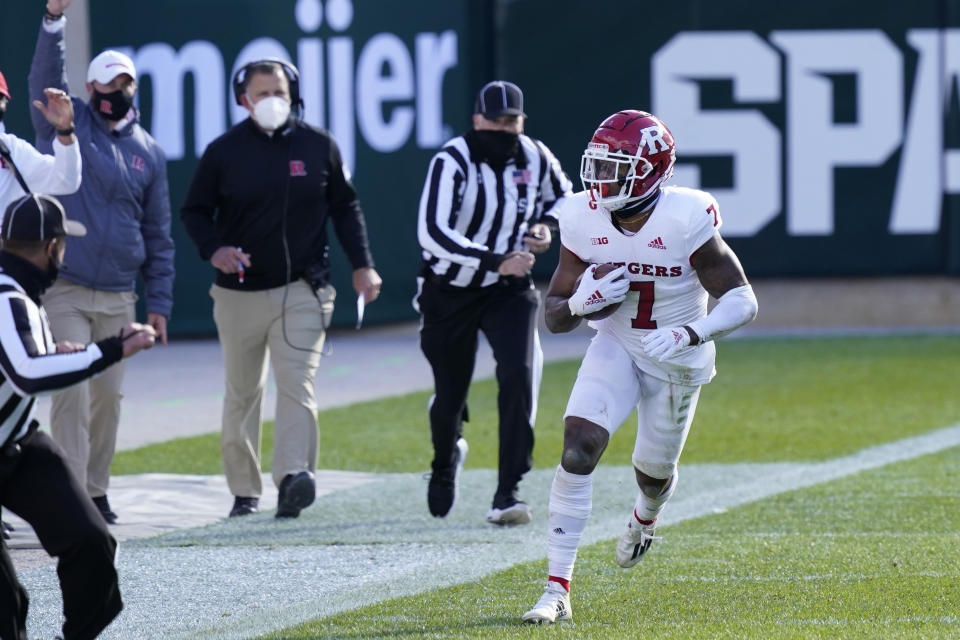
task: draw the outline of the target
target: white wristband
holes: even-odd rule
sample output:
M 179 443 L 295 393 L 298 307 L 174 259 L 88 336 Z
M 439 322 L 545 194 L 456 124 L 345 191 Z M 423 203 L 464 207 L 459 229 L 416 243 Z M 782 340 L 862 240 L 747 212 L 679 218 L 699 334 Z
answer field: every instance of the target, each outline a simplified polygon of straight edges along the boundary
M 42 21 L 42 27 L 47 33 L 54 34 L 64 29 L 66 21 L 66 17 L 62 15 L 59 19 L 51 21 L 45 18 Z

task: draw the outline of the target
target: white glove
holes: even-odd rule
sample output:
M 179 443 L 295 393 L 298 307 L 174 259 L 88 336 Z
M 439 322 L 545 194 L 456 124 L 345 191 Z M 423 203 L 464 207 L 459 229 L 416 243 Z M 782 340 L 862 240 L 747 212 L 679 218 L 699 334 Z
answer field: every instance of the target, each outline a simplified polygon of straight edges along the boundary
M 683 348 L 689 346 L 691 339 L 687 330 L 682 327 L 669 327 L 650 331 L 641 340 L 641 345 L 648 356 L 662 361 L 667 359 Z
M 596 312 L 612 304 L 621 302 L 625 299 L 629 286 L 629 281 L 625 278 L 618 280 L 626 271 L 626 266 L 620 266 L 599 279 L 594 279 L 593 272 L 598 265 L 592 263 L 584 273 L 577 289 L 567 301 L 572 315 L 583 316 Z

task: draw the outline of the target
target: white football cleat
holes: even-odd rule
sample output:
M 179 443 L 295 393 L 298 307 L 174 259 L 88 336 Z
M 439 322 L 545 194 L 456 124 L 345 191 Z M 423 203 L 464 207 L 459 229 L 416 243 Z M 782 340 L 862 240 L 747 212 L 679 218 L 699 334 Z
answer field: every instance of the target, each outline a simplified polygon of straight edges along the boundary
M 568 593 L 564 587 L 551 579 L 547 584 L 544 594 L 533 608 L 522 615 L 522 622 L 534 624 L 554 623 L 559 621 L 572 619 L 572 610 Z
M 529 523 L 532 518 L 532 511 L 528 504 L 522 501 L 516 501 L 513 505 L 500 509 L 495 507 L 490 509 L 486 516 L 487 522 L 498 525 L 520 525 Z
M 654 534 L 656 522 L 646 525 L 639 523 L 632 513 L 627 527 L 618 539 L 616 547 L 616 560 L 619 566 L 626 568 L 633 567 L 650 547 L 653 541 L 659 539 Z

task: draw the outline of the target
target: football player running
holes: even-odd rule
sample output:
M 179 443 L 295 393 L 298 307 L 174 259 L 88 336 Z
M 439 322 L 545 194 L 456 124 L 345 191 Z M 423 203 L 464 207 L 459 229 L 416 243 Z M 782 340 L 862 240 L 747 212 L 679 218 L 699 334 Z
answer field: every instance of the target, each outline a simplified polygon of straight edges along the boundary
M 634 508 L 616 546 L 616 562 L 622 567 L 632 567 L 652 545 L 657 518 L 678 484 L 677 464 L 696 409 L 701 386 L 714 377 L 715 340 L 750 322 L 757 314 L 758 304 L 738 258 L 719 235 L 721 220 L 718 204 L 707 191 L 663 185 L 672 176 L 676 155 L 675 140 L 666 125 L 651 113 L 629 110 L 613 114 L 600 124 L 583 155 L 580 174 L 585 190 L 564 201 L 559 216 L 562 245 L 559 261 L 548 289 L 545 307 L 546 326 L 554 334 L 575 329 L 583 317 L 620 301 L 620 307 L 607 318 L 588 322 L 597 332 L 586 352 L 565 411 L 563 454 L 553 481 L 549 503 L 548 578 L 545 594 L 521 619 L 530 623 L 549 623 L 572 618 L 569 593 L 577 549 L 592 506 L 592 474 L 612 435 L 636 406 L 639 418 L 632 460 L 639 490 Z M 589 267 L 611 262 L 621 266 L 599 280 L 585 276 L 577 287 L 577 279 Z M 719 301 L 707 314 L 708 295 Z

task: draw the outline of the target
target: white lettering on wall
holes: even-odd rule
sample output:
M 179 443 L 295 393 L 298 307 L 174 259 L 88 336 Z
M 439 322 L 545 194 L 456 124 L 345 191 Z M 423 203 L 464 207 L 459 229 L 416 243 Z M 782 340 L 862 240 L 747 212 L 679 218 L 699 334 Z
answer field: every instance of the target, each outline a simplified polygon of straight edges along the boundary
M 789 31 L 773 32 L 770 39 L 787 53 L 787 137 L 789 141 L 787 164 L 787 231 L 792 235 L 831 235 L 834 228 L 834 170 L 838 167 L 879 166 L 895 151 L 901 140 L 903 121 L 902 55 L 881 30 L 834 31 Z M 833 123 L 833 84 L 823 75 L 828 73 L 855 75 L 857 115 L 854 123 Z
M 443 79 L 446 72 L 455 67 L 458 61 L 456 32 L 449 30 L 440 34 L 428 33 L 418 33 L 415 40 L 417 96 L 417 145 L 422 148 L 433 148 L 439 146 L 450 137 L 443 121 Z
M 303 38 L 298 43 L 298 69 L 301 78 L 300 89 L 301 97 L 304 103 L 304 121 L 315 126 L 322 126 L 325 121 L 324 79 L 323 70 L 324 57 L 321 40 L 317 38 Z
M 386 153 L 400 148 L 409 137 L 414 125 L 414 109 L 409 106 L 388 106 L 389 102 L 412 100 L 414 96 L 414 66 L 408 50 L 400 38 L 393 34 L 383 33 L 372 37 L 361 53 L 357 64 L 358 102 L 358 123 L 363 136 L 374 150 Z
M 351 173 L 355 173 L 355 129 L 354 116 L 353 45 L 352 39 L 345 37 L 335 37 L 330 40 L 328 54 L 329 65 L 328 69 L 330 101 L 330 120 L 329 127 L 339 146 L 344 163 L 349 169 Z
M 744 102 L 777 102 L 781 99 L 780 56 L 772 47 L 752 32 L 686 32 L 675 35 L 652 59 L 653 112 L 663 118 L 678 142 L 678 162 L 675 172 L 674 184 L 700 187 L 699 167 L 681 163 L 684 155 L 733 156 L 734 183 L 731 189 L 710 189 L 724 204 L 724 234 L 730 236 L 752 236 L 779 214 L 782 200 L 780 185 L 782 181 L 780 132 L 762 113 L 747 109 L 702 110 L 697 79 L 731 79 L 733 84 L 734 99 Z
M 133 58 L 139 77 L 150 77 L 153 97 L 150 132 L 164 150 L 169 160 L 181 159 L 184 155 L 185 137 L 183 88 L 186 74 L 192 74 L 194 95 L 194 154 L 199 156 L 210 142 L 222 133 L 225 127 L 224 77 L 223 60 L 219 50 L 209 42 L 192 41 L 185 44 L 178 53 L 167 43 L 147 44 L 135 53 L 127 51 Z
M 889 214 L 889 231 L 894 234 L 936 234 L 940 229 L 943 193 L 960 194 L 960 149 L 944 149 L 944 129 L 953 87 L 960 85 L 960 29 L 906 31 L 906 40 L 918 53 L 915 80 L 907 102 L 904 86 L 904 55 L 881 30 L 774 31 L 769 38 L 779 51 L 752 32 L 680 32 L 652 57 L 652 100 L 654 112 L 668 124 L 678 141 L 677 185 L 701 186 L 699 167 L 682 161 L 685 155 L 730 157 L 734 165 L 733 186 L 729 189 L 711 189 L 725 204 L 725 235 L 750 237 L 784 212 L 788 234 L 798 236 L 832 235 L 835 227 L 835 174 L 837 168 L 882 166 L 900 149 L 898 173 Z M 698 80 L 730 79 L 735 101 L 745 106 L 732 109 L 702 109 Z M 851 122 L 835 122 L 832 74 L 854 76 L 856 112 Z M 750 104 L 779 104 L 785 101 L 786 124 L 782 133 Z M 781 174 L 781 154 L 786 158 L 786 179 Z M 786 75 L 781 77 L 781 53 L 786 62 Z M 904 122 L 904 103 L 909 103 L 909 121 Z
M 296 59 L 292 58 L 285 44 L 266 36 L 252 40 L 240 50 L 227 76 L 223 55 L 214 42 L 190 41 L 178 51 L 166 42 L 149 43 L 135 50 L 129 47 L 121 49 L 133 58 L 139 73 L 151 79 L 152 115 L 150 130 L 171 161 L 185 158 L 187 137 L 184 131 L 184 86 L 188 73 L 194 80 L 194 118 L 193 155 L 199 157 L 209 142 L 224 132 L 228 121 L 235 124 L 248 117 L 248 111 L 234 102 L 232 75 L 248 62 L 273 57 L 291 61 L 300 72 L 300 93 L 304 103 L 304 120 L 311 125 L 329 128 L 336 140 L 347 168 L 355 173 L 358 129 L 363 142 L 376 152 L 387 153 L 399 149 L 412 140 L 421 148 L 434 149 L 448 139 L 450 128 L 443 120 L 443 84 L 446 73 L 458 65 L 458 34 L 454 31 L 415 33 L 412 52 L 398 35 L 386 32 L 375 34 L 361 44 L 347 33 L 355 16 L 351 0 L 297 0 L 293 15 L 306 36 L 296 42 Z M 325 40 L 312 34 L 325 22 L 336 33 Z M 354 50 L 360 51 L 355 64 Z
M 940 227 L 942 194 L 960 192 L 960 150 L 944 150 L 944 116 L 949 108 L 952 87 L 960 85 L 960 30 L 948 30 L 943 37 L 941 31 L 925 29 L 909 30 L 907 40 L 919 55 L 916 75 L 910 105 L 909 117 L 903 143 L 889 229 L 892 234 L 936 234 Z

